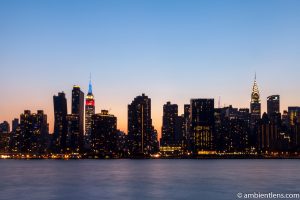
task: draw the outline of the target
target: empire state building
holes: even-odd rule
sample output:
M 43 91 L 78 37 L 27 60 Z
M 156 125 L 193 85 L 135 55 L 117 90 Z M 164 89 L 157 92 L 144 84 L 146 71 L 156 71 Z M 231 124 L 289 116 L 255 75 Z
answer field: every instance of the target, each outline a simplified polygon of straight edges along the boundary
M 92 88 L 91 79 L 89 83 L 89 88 L 88 93 L 86 97 L 85 114 L 85 135 L 90 135 L 91 131 L 91 125 L 92 115 L 96 114 L 95 113 L 95 103 L 94 96 L 92 92 Z

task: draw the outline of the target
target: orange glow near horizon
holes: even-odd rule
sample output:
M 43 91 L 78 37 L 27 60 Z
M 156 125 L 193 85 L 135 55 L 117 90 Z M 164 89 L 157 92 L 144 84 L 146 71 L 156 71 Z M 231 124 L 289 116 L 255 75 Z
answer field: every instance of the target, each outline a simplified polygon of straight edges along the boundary
M 44 110 L 48 120 L 50 133 L 54 132 L 53 131 L 54 123 L 54 118 L 52 102 L 47 105 L 38 106 L 33 103 L 32 106 L 23 106 L 26 107 L 22 109 L 22 104 L 15 106 L 14 105 L 14 109 L 10 109 L 10 107 L 5 107 L 0 116 L 0 121 L 8 121 L 11 125 L 11 121 L 15 118 L 19 118 L 20 114 L 24 112 L 24 110 L 31 110 L 32 113 L 36 113 L 38 109 L 39 110 Z M 117 124 L 118 129 L 127 133 L 127 104 L 121 106 L 119 104 L 115 106 L 118 109 L 111 109 L 110 114 L 116 115 L 118 126 Z M 158 138 L 162 137 L 161 136 L 162 117 L 163 113 L 162 108 L 163 110 L 163 102 L 157 105 L 152 103 L 152 116 L 153 124 L 155 128 L 158 132 Z M 288 106 L 295 106 L 281 103 L 281 110 L 286 110 Z M 262 102 L 262 111 L 266 113 L 266 102 Z M 179 104 L 179 114 L 183 114 L 183 104 Z M 240 104 L 233 104 L 234 107 L 242 108 L 243 107 L 250 107 L 248 106 L 236 106 Z M 96 113 L 100 113 L 101 108 L 99 110 L 96 103 Z M 215 99 L 215 105 L 217 108 L 217 103 Z M 177 103 L 176 101 L 171 103 Z M 152 100 L 154 99 L 149 96 Z

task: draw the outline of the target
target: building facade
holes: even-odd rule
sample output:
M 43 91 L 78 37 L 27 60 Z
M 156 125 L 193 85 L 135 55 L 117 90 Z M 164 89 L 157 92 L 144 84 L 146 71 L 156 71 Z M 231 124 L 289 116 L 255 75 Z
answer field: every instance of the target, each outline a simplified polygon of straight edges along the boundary
M 143 93 L 141 96 L 137 96 L 132 102 L 132 103 L 128 105 L 128 135 L 130 142 L 130 148 L 132 155 L 149 155 L 158 151 L 157 133 L 154 129 L 152 125 L 151 110 L 151 99 Z
M 94 96 L 92 90 L 92 86 L 91 79 L 89 83 L 89 88 L 88 93 L 86 97 L 85 106 L 85 134 L 86 136 L 90 136 L 91 132 L 92 115 L 96 114 L 95 113 L 95 101 Z
M 215 123 L 214 114 L 214 99 L 191 99 L 191 110 L 190 117 L 191 115 L 190 133 L 192 137 L 192 141 L 193 151 L 194 154 L 200 154 L 213 151 L 214 149 L 214 143 L 213 145 L 214 137 L 214 127 Z
M 58 95 L 53 97 L 54 109 L 54 130 L 52 144 L 52 150 L 57 153 L 61 153 L 65 150 L 66 146 L 67 126 L 67 118 L 66 120 L 67 114 L 67 100 L 64 92 L 60 92 L 62 93 L 58 93 Z
M 102 110 L 100 114 L 96 114 L 92 116 L 92 120 L 91 141 L 91 149 L 93 154 L 100 157 L 113 157 L 118 154 L 117 141 L 117 118 L 113 115 L 109 114 L 107 110 Z

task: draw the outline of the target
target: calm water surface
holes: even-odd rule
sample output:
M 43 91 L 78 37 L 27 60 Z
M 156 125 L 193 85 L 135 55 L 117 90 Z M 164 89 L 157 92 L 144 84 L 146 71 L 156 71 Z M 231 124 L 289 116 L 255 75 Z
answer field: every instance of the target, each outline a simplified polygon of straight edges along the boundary
M 62 199 L 60 200 L 111 199 L 201 199 L 205 200 L 212 199 L 226 199 L 230 200 L 235 199 L 238 192 L 263 192 L 296 193 L 300 192 L 300 160 L 0 160 L 0 199 L 11 200 L 20 199 L 25 200 Z

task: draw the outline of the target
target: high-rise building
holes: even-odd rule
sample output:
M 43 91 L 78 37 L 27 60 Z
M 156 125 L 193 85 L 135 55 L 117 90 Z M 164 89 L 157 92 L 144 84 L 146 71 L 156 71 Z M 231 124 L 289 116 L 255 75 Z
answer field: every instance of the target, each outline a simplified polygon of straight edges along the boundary
M 183 116 L 184 118 L 184 122 L 183 139 L 183 150 L 185 151 L 192 150 L 191 147 L 191 137 L 189 133 L 190 129 L 190 104 L 185 104 L 184 107 L 184 112 Z
M 64 92 L 60 92 L 57 96 L 53 95 L 54 111 L 54 125 L 53 144 L 53 150 L 57 153 L 59 153 L 63 151 L 66 147 L 67 124 L 67 119 L 66 121 L 67 113 L 67 101 Z
M 155 152 L 157 148 L 157 137 L 155 138 L 156 131 L 154 129 L 152 125 L 151 110 L 151 99 L 143 93 L 142 96 L 137 96 L 128 107 L 128 135 L 130 142 L 131 147 L 131 151 L 133 155 L 148 155 Z
M 90 136 L 91 132 L 91 125 L 92 115 L 96 114 L 95 113 L 95 103 L 94 96 L 92 90 L 92 86 L 91 79 L 89 83 L 89 88 L 88 93 L 86 97 L 85 112 L 85 135 Z
M 215 109 L 215 134 L 216 150 L 222 152 L 230 153 L 239 152 L 247 152 L 249 148 L 248 147 L 249 123 L 249 109 L 241 109 L 233 108 L 230 104 L 230 106 L 222 108 Z
M 272 95 L 268 97 L 267 98 L 267 113 L 270 118 L 274 113 L 280 113 L 280 96 L 278 95 Z
M 280 123 L 278 123 L 275 121 L 270 121 L 270 118 L 269 118 L 267 113 L 264 113 L 261 120 L 260 125 L 260 127 L 258 133 L 258 152 L 261 153 L 269 153 L 272 151 L 273 151 L 277 150 L 278 142 L 280 132 Z
M 21 144 L 21 151 L 22 153 L 33 154 L 44 154 L 47 148 L 47 137 L 49 132 L 47 120 L 47 117 L 42 110 L 40 110 L 36 113 L 31 113 L 31 111 L 27 110 L 25 110 L 23 114 L 20 115 L 20 121 L 21 137 L 21 141 L 19 141 Z
M 32 124 L 32 118 L 31 111 L 27 110 L 25 110 L 23 114 L 20 115 L 20 126 L 22 134 L 21 149 L 22 153 L 29 153 L 32 151 L 32 147 L 31 145 L 33 133 Z
M 9 123 L 6 121 L 2 122 L 4 123 L 0 123 L 0 153 L 4 153 L 8 152 L 9 143 L 10 127 Z
M 288 107 L 288 129 L 289 135 L 291 139 L 291 144 L 295 151 L 295 149 L 296 149 L 300 150 L 300 107 Z
M 239 109 L 238 118 L 247 122 L 248 122 L 249 126 L 250 124 L 250 112 L 249 108 L 241 108 Z
M 183 149 L 185 146 L 183 142 L 183 135 L 185 127 L 185 125 L 184 116 L 178 116 L 178 105 L 176 104 L 171 104 L 171 102 L 167 102 L 163 107 L 163 117 L 162 132 L 162 136 L 160 144 L 160 149 L 163 154 L 168 155 L 177 155 L 181 154 Z
M 182 116 L 177 116 L 175 123 L 175 144 L 179 146 L 184 147 L 184 138 L 185 124 L 184 115 L 180 115 Z
M 72 96 L 72 114 L 74 114 L 78 115 L 79 123 L 79 131 L 81 135 L 84 135 L 84 94 L 81 90 L 80 87 L 75 85 L 74 87 L 73 85 Z
M 128 147 L 128 136 L 125 132 L 118 130 L 117 129 L 116 138 L 116 148 L 117 154 L 116 156 L 120 157 L 118 158 L 123 158 L 128 157 L 129 150 Z
M 256 80 L 256 74 L 255 77 L 251 95 L 250 110 L 250 127 L 249 144 L 251 149 L 255 149 L 257 146 L 257 139 L 259 126 L 259 122 L 261 118 L 261 109 L 260 94 Z
M 66 118 L 67 122 L 67 128 L 66 143 L 66 147 L 64 150 L 64 152 L 69 153 L 80 153 L 82 149 L 83 145 L 83 136 L 80 132 L 79 115 L 77 114 L 68 114 Z
M 20 119 L 16 118 L 12 120 L 12 132 L 15 132 L 19 125 L 19 120 Z
M 214 99 L 191 99 L 191 114 L 190 112 L 191 118 L 190 133 L 192 137 L 192 141 L 193 149 L 194 154 L 200 154 L 206 152 L 212 151 L 214 148 L 213 141 L 214 127 L 215 123 L 214 116 Z
M 100 114 L 96 114 L 92 116 L 92 121 L 91 142 L 91 149 L 93 153 L 93 154 L 98 156 L 103 157 L 107 156 L 112 157 L 117 154 L 117 118 L 113 115 L 109 114 L 107 110 L 102 110 Z
M 291 126 L 295 125 L 295 124 L 297 121 L 298 119 L 300 122 L 300 107 L 295 107 L 296 106 L 292 107 L 288 107 L 288 115 L 289 125 Z
M 178 114 L 178 105 L 176 104 L 171 104 L 171 102 L 167 102 L 163 107 L 163 119 L 162 124 L 162 136 L 160 145 L 163 146 L 169 146 L 178 143 L 177 139 L 176 141 L 176 132 L 178 132 L 177 127 L 178 129 L 177 125 L 178 121 L 177 122 Z
M 260 94 L 256 80 L 256 74 L 255 77 L 254 82 L 251 95 L 250 109 L 251 117 L 251 121 L 252 125 L 256 124 L 261 117 L 261 109 Z
M 2 122 L 4 123 L 0 123 L 0 133 L 9 133 L 10 131 L 10 126 L 8 122 L 6 121 Z

